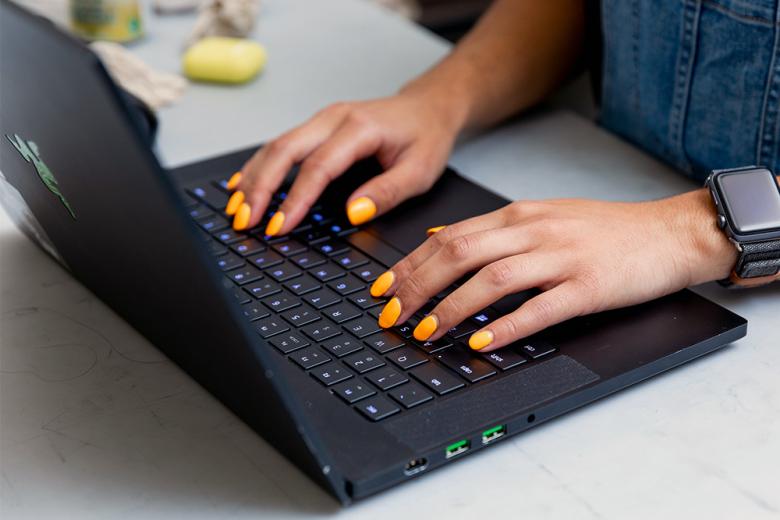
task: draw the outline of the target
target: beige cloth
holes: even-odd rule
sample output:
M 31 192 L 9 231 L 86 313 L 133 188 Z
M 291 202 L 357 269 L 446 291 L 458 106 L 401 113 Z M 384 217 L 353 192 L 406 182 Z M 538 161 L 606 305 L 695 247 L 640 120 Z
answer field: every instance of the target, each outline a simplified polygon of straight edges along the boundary
M 150 67 L 135 55 L 119 44 L 103 41 L 97 41 L 90 44 L 91 49 L 97 54 L 115 82 L 153 109 L 156 110 L 173 102 L 181 96 L 186 88 L 188 82 L 181 76 L 158 71 Z

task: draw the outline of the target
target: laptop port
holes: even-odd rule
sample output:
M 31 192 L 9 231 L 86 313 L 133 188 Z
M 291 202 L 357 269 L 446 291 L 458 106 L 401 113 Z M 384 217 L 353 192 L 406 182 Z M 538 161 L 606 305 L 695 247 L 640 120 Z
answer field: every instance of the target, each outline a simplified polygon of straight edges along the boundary
M 487 444 L 496 440 L 506 434 L 506 425 L 499 425 L 484 431 L 482 434 L 482 444 Z
M 406 465 L 404 469 L 405 475 L 410 476 L 421 472 L 427 468 L 427 458 L 418 458 L 409 461 Z
M 450 445 L 445 448 L 445 453 L 446 459 L 449 459 L 467 451 L 470 447 L 470 442 L 465 439 L 454 443 Z

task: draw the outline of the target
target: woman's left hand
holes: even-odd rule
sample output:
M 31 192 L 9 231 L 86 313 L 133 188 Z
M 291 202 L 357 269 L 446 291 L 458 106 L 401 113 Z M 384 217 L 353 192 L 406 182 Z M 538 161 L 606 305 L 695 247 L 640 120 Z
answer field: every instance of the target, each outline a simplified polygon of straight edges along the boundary
M 438 303 L 416 328 L 413 335 L 419 340 L 437 340 L 451 328 L 479 312 L 506 295 L 537 287 L 543 291 L 517 308 L 469 337 L 470 348 L 486 352 L 499 348 L 560 322 L 577 316 L 647 301 L 695 284 L 727 277 L 736 260 L 737 251 L 715 224 L 715 210 L 707 190 L 698 190 L 670 198 L 651 202 L 624 203 L 569 199 L 563 200 L 514 202 L 494 212 L 444 227 L 374 282 L 371 289 L 374 296 L 393 295 L 379 316 L 380 325 L 386 328 L 406 321 L 432 297 L 466 274 L 477 271 L 470 279 Z

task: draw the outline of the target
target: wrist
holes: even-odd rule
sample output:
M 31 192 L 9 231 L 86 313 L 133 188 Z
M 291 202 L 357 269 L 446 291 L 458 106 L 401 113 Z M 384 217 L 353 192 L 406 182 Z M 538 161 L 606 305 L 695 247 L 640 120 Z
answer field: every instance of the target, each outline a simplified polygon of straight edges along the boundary
M 399 95 L 411 97 L 421 101 L 426 108 L 434 112 L 438 121 L 456 136 L 469 127 L 470 112 L 473 102 L 471 90 L 459 75 L 448 70 L 443 70 L 438 67 L 404 85 L 399 91 Z

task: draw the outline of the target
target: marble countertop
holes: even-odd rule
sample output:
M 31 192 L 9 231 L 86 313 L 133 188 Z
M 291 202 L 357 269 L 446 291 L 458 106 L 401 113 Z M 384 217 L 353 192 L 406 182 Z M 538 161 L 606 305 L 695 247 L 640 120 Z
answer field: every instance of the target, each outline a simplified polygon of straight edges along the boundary
M 780 349 L 777 330 L 780 313 L 780 285 L 737 293 L 708 284 L 696 290 L 749 319 L 749 336 L 732 346 L 534 429 L 463 461 L 344 510 L 70 275 L 17 232 L 4 214 L 0 214 L 0 515 L 4 518 L 287 518 L 336 517 L 345 519 L 448 518 L 780 518 Z M 364 98 L 388 94 L 439 59 L 449 48 L 445 42 L 395 16 L 357 0 L 265 0 L 256 38 L 268 46 L 270 59 L 265 75 L 247 86 L 235 88 L 193 85 L 176 105 L 162 111 L 157 154 L 170 166 L 258 143 L 299 122 L 325 104 L 341 99 Z M 694 187 L 688 180 L 569 110 L 548 108 L 459 144 L 450 162 L 469 178 L 515 199 L 575 196 L 630 200 L 660 197 Z M 147 61 L 166 70 L 178 70 L 178 51 L 192 18 L 149 18 L 147 39 L 132 48 Z

